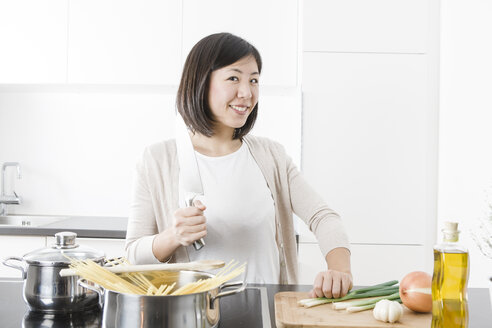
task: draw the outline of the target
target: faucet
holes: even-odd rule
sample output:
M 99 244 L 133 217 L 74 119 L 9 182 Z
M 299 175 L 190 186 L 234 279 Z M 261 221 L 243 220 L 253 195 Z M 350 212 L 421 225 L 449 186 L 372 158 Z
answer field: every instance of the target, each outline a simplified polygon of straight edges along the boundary
M 5 195 L 5 174 L 7 167 L 17 167 L 17 178 L 20 179 L 21 177 L 21 173 L 20 164 L 17 162 L 6 162 L 2 164 L 1 173 L 2 177 L 0 193 L 0 216 L 4 216 L 7 215 L 7 205 L 17 205 L 21 204 L 21 198 L 13 190 L 13 195 Z

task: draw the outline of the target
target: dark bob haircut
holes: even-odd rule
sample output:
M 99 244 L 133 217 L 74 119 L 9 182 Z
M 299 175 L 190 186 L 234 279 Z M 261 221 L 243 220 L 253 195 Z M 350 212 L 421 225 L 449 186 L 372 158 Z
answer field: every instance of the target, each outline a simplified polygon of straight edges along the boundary
M 215 121 L 208 103 L 208 97 L 210 78 L 212 72 L 232 64 L 248 56 L 253 56 L 256 61 L 258 68 L 258 72 L 261 73 L 262 63 L 260 55 L 257 49 L 245 40 L 230 33 L 216 33 L 208 36 L 200 40 L 192 49 L 188 55 L 184 66 L 176 100 L 176 106 L 186 125 L 192 130 L 209 137 L 213 135 L 213 130 Z M 256 119 L 258 110 L 258 102 L 250 114 L 245 124 L 240 128 L 236 128 L 232 139 L 240 139 L 244 136 L 252 129 Z

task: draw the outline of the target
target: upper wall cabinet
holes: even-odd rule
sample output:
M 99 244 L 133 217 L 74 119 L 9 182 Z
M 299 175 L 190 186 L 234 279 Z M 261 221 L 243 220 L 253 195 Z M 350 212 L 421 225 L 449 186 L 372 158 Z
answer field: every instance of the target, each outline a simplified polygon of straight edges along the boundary
M 261 85 L 295 86 L 297 82 L 297 47 L 298 33 L 297 0 L 273 0 L 269 1 L 253 0 L 246 2 L 240 2 L 225 0 L 183 0 L 183 61 L 195 43 L 205 36 L 219 32 L 229 32 L 237 35 L 249 41 L 258 49 L 262 57 L 263 65 L 261 81 Z
M 164 1 L 156 0 L 145 0 L 141 1 L 133 0 L 71 0 L 69 14 L 68 75 L 68 83 L 119 84 L 150 84 L 175 85 L 179 84 L 181 48 L 181 1 L 175 0 Z
M 68 2 L 64 0 L 0 0 L 0 83 L 16 84 L 21 83 L 31 84 L 44 83 L 64 83 L 66 79 L 67 11 Z
M 429 0 L 305 0 L 303 9 L 304 25 L 303 37 L 304 41 L 303 51 L 358 52 L 412 53 L 425 53 L 427 48 L 426 44 L 429 27 Z

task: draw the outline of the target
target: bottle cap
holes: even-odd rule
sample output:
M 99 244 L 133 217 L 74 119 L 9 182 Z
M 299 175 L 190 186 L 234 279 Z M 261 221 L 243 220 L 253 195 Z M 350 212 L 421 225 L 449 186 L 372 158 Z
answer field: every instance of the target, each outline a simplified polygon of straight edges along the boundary
M 458 236 L 459 232 L 458 228 L 458 224 L 459 223 L 455 222 L 446 221 L 445 223 L 444 221 L 444 227 L 442 231 L 444 235 L 444 241 L 449 242 L 457 242 L 458 240 Z
M 448 221 L 444 222 L 444 230 L 451 232 L 458 232 L 458 223 L 456 222 L 451 222 Z

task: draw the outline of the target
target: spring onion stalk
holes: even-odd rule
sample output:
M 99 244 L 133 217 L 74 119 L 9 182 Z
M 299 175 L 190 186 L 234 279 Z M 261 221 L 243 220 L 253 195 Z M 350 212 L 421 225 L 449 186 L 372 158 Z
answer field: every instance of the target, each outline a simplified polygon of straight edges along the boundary
M 345 310 L 350 313 L 359 312 L 367 310 L 372 309 L 376 306 L 377 302 L 374 303 L 361 306 L 360 306 L 349 307 Z M 401 299 L 399 297 L 394 299 L 386 298 L 389 300 L 396 301 L 400 303 L 402 303 Z
M 385 283 L 367 287 L 352 291 L 343 297 L 339 298 L 325 298 L 325 297 L 305 299 L 298 301 L 298 304 L 305 307 L 311 307 L 319 305 L 324 304 L 343 301 L 353 299 L 358 299 L 372 297 L 383 296 L 387 296 L 398 292 L 399 286 L 392 286 L 399 281 L 394 280 Z
M 314 298 L 299 300 L 297 304 L 303 306 L 307 308 L 311 307 L 328 303 L 333 302 L 334 299 L 330 299 L 322 297 L 320 298 Z
M 399 292 L 396 292 L 388 296 L 383 296 L 374 298 L 366 299 L 351 301 L 333 302 L 333 305 L 332 305 L 335 310 L 341 310 L 346 309 L 350 307 L 353 307 L 369 305 L 377 302 L 380 300 L 384 299 L 393 300 L 397 298 L 399 298 Z
M 387 282 L 375 285 L 362 288 L 352 291 L 355 293 L 361 293 L 377 289 L 393 286 L 398 283 L 398 280 L 392 280 Z
M 345 309 L 348 312 L 358 312 L 374 308 L 377 302 L 385 299 L 390 300 L 396 300 L 401 302 L 398 291 L 390 295 L 374 298 L 355 301 L 349 302 L 345 302 L 333 303 L 334 308 L 337 310 L 341 310 Z

